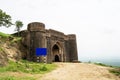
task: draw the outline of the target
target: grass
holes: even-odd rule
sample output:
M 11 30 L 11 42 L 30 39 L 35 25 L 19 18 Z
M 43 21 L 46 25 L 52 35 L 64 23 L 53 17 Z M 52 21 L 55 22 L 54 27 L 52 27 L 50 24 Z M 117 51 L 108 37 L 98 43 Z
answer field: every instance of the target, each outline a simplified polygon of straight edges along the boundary
M 117 68 L 110 69 L 109 72 L 115 74 L 115 75 L 120 77 L 120 67 L 115 67 Z
M 113 67 L 115 66 L 108 65 L 101 63 L 94 63 L 94 64 L 107 67 Z
M 0 47 L 0 51 L 3 51 L 3 49 L 4 48 Z
M 20 37 L 14 37 L 14 39 L 10 41 L 10 43 L 11 45 L 15 43 L 20 42 L 22 38 Z
M 3 42 L 1 43 L 6 42 L 6 39 L 7 41 L 9 37 L 13 37 L 9 34 L 7 34 L 0 32 L 0 42 Z
M 109 72 L 113 74 L 115 74 L 115 75 L 120 77 L 120 67 L 108 65 L 101 63 L 94 63 L 94 64 L 107 67 L 112 67 L 114 69 L 109 69 Z
M 22 60 L 18 62 L 9 61 L 9 65 L 8 65 L 4 67 L 0 67 L 0 72 L 5 72 L 9 71 L 14 72 L 21 72 L 25 73 L 38 74 L 43 74 L 47 72 L 49 72 L 56 68 L 56 65 L 54 64 L 49 64 L 39 63 L 31 62 Z
M 0 32 L 0 36 L 3 38 L 6 38 L 10 36 L 10 34 L 7 34 Z
M 25 60 L 21 60 L 18 62 L 9 61 L 9 64 L 7 66 L 1 67 L 0 68 L 0 80 L 37 80 L 35 79 L 40 78 L 40 74 L 41 75 L 51 71 L 55 69 L 56 69 L 57 65 L 53 64 L 46 64 L 42 63 L 30 62 Z M 22 73 L 22 77 L 21 75 Z M 33 76 L 34 74 L 34 78 Z M 38 74 L 39 76 L 37 76 Z
M 21 77 L 9 76 L 0 76 L 0 80 L 37 80 L 35 78 L 29 77 Z
M 7 34 L 0 32 L 0 36 L 2 39 L 10 37 L 12 38 L 16 38 L 12 40 L 12 42 L 16 42 L 21 40 L 21 37 L 17 37 L 10 34 Z
M 9 34 L 7 34 L 0 32 L 0 36 L 2 41 L 10 40 L 10 43 L 13 44 L 13 43 L 21 41 L 21 37 L 17 37 L 13 35 Z M 10 39 L 11 37 L 11 41 Z

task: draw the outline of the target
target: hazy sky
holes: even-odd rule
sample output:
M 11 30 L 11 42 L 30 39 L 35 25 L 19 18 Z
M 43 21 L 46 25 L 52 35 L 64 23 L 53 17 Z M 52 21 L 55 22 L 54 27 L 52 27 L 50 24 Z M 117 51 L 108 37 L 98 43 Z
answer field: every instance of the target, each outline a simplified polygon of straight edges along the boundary
M 65 33 L 66 34 L 76 34 L 77 40 L 78 52 L 79 56 L 79 60 L 85 60 L 100 59 L 104 60 L 102 59 L 112 60 L 113 58 L 116 59 L 120 58 L 120 0 L 0 0 L 0 9 L 1 9 L 7 13 L 12 16 L 13 22 L 17 21 L 15 20 L 19 20 L 23 21 L 24 25 L 25 26 L 21 29 L 26 29 L 28 23 L 38 21 L 36 22 L 41 22 L 45 23 L 47 29 L 51 28 Z M 14 32 L 14 28 L 13 26 L 10 28 L 6 29 L 3 27 L 0 28 L 0 31 L 3 32 L 8 33 L 12 33 Z

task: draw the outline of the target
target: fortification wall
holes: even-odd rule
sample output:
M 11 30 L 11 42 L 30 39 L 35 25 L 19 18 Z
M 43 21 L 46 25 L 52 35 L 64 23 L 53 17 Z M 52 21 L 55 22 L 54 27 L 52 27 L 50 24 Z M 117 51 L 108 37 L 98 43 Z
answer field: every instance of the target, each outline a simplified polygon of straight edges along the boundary
M 56 61 L 54 60 L 55 58 L 55 50 L 53 50 L 54 45 L 57 45 L 59 50 L 58 51 L 56 54 L 58 55 L 60 59 L 59 60 L 63 62 L 65 61 L 66 63 L 66 61 L 69 62 L 74 60 L 78 60 L 77 51 L 76 36 L 73 34 L 65 35 L 64 33 L 51 29 L 45 29 L 45 24 L 37 22 L 33 22 L 29 24 L 28 23 L 28 28 L 26 29 L 28 29 L 23 37 L 23 41 L 24 45 L 26 45 L 28 49 L 27 58 L 28 60 L 32 61 L 36 61 L 37 59 L 37 57 L 35 53 L 35 49 L 38 48 L 47 48 L 47 62 L 50 63 L 53 61 Z M 40 62 L 42 62 L 42 60 L 40 57 Z

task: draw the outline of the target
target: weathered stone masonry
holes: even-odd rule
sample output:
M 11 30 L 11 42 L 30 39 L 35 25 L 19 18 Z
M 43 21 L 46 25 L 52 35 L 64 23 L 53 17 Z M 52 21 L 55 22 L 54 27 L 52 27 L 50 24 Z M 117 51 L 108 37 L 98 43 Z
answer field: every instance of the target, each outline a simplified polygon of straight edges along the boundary
M 23 44 L 27 47 L 28 51 L 26 55 L 26 58 L 31 61 L 35 61 L 37 60 L 37 56 L 35 54 L 35 49 L 39 47 L 40 48 L 47 48 L 47 54 L 46 59 L 47 57 L 47 62 L 50 63 L 55 61 L 66 62 L 70 62 L 78 60 L 77 49 L 76 39 L 76 35 L 74 34 L 65 35 L 64 33 L 54 30 L 50 29 L 45 29 L 45 25 L 42 23 L 37 22 L 33 22 L 33 23 L 28 24 L 28 28 L 27 31 L 25 31 L 23 38 Z M 42 56 L 40 59 L 39 57 L 40 62 L 43 62 Z

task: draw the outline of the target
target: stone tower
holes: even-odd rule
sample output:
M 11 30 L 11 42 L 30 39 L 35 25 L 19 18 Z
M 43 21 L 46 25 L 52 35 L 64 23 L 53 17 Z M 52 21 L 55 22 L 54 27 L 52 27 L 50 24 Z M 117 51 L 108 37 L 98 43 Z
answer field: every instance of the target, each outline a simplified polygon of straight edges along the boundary
M 28 27 L 24 34 L 23 39 L 22 41 L 25 46 L 26 46 L 28 50 L 27 49 L 26 59 L 30 60 L 31 61 L 37 61 L 38 59 L 40 60 L 38 61 L 43 62 L 43 57 L 39 57 L 39 58 L 36 56 L 36 51 L 35 53 L 36 48 L 47 48 L 47 54 L 46 59 L 48 63 L 55 62 L 70 62 L 77 61 L 78 59 L 77 48 L 76 39 L 76 35 L 74 34 L 65 35 L 64 33 L 54 30 L 50 29 L 45 29 L 45 24 L 37 22 L 32 22 L 34 23 L 30 23 L 29 22 Z

